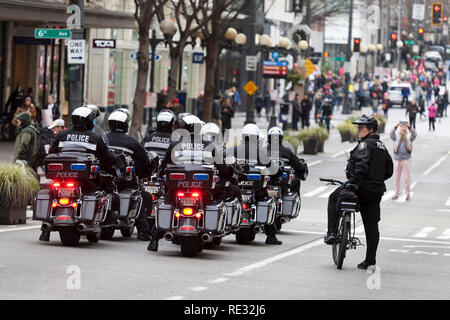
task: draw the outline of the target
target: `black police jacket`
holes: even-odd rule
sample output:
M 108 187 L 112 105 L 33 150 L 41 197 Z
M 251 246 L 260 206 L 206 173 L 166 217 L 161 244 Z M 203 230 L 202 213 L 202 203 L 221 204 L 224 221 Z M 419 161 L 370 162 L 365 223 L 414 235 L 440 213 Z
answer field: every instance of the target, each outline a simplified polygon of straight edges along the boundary
M 142 140 L 141 144 L 147 151 L 151 151 L 155 152 L 162 158 L 166 153 L 172 141 L 171 140 L 172 132 L 160 132 L 156 131 Z
M 94 154 L 97 159 L 99 160 L 101 169 L 113 173 L 113 168 L 121 170 L 125 168 L 124 164 L 120 158 L 110 151 L 102 136 L 97 133 L 91 131 L 84 128 L 72 128 L 61 131 L 56 137 L 49 151 L 49 154 L 54 153 L 58 153 L 65 150 L 76 149 L 80 149 L 84 152 Z
M 393 174 L 393 162 L 391 157 L 385 146 L 380 140 L 378 134 L 370 134 L 364 138 L 360 139 L 359 143 L 351 152 L 346 169 L 346 173 L 349 183 L 356 184 L 358 185 L 360 189 L 372 192 L 382 193 L 386 191 L 386 187 L 384 181 L 390 178 Z
M 287 148 L 280 144 L 279 149 L 279 155 L 278 155 L 280 159 L 285 159 L 289 160 L 289 165 L 294 169 L 296 177 L 297 177 L 303 180 L 307 179 L 303 178 L 308 171 L 308 167 L 306 163 L 303 159 L 301 160 L 295 155 L 293 151 Z M 269 146 L 269 151 L 270 153 L 271 149 Z
M 114 131 L 107 134 L 108 139 L 110 148 L 115 149 L 121 150 L 125 153 L 129 155 L 133 159 L 136 170 L 136 175 L 140 178 L 150 177 L 152 173 L 156 167 L 154 163 L 150 160 L 145 150 L 142 146 L 136 139 L 128 135 L 121 131 Z

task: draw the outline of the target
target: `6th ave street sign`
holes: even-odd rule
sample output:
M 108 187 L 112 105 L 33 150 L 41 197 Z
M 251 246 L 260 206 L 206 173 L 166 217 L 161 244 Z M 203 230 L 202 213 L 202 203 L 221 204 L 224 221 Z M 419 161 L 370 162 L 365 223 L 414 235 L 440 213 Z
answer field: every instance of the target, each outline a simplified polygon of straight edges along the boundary
M 35 38 L 38 39 L 59 39 L 57 38 L 64 39 L 70 39 L 71 37 L 71 30 L 67 29 L 35 29 Z

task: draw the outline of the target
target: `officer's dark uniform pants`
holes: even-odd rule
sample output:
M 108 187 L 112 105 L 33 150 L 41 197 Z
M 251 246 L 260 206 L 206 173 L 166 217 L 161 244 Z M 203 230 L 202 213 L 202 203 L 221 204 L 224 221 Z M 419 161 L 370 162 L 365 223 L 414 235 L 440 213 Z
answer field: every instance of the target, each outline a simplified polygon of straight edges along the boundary
M 380 220 L 380 204 L 383 193 L 378 193 L 363 191 L 361 190 L 357 193 L 361 209 L 361 215 L 363 222 L 366 235 L 367 248 L 365 260 L 369 263 L 374 264 L 376 263 L 376 254 L 380 236 L 379 231 L 378 224 Z M 328 207 L 328 233 L 337 232 L 339 215 L 336 205 L 341 191 L 344 187 L 339 187 L 329 196 Z
M 143 192 L 142 199 L 143 197 L 143 204 L 141 208 L 141 211 L 138 218 L 136 220 L 136 227 L 138 231 L 138 233 L 145 233 L 150 234 L 150 228 L 148 222 L 149 213 L 152 209 L 152 195 L 146 192 Z

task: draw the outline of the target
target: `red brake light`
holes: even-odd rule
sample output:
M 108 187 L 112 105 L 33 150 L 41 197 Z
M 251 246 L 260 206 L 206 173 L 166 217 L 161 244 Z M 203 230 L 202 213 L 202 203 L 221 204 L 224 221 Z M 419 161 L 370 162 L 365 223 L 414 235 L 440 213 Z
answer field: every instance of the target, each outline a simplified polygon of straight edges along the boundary
M 47 170 L 54 171 L 58 171 L 63 170 L 63 164 L 53 163 L 55 164 L 48 164 L 47 168 L 49 169 Z
M 246 210 L 247 210 L 248 206 L 245 202 L 244 204 L 242 204 L 243 209 Z
M 191 195 L 195 198 L 198 198 L 199 197 L 199 193 L 197 192 L 196 192 Z
M 249 222 L 245 219 L 243 219 L 243 223 L 246 223 Z
M 185 180 L 185 174 L 183 173 L 172 173 L 171 175 L 170 173 L 169 179 L 172 180 Z
M 177 195 L 177 197 L 181 197 L 179 198 L 184 197 L 184 193 L 182 192 L 178 192 Z
M 203 215 L 199 212 L 197 213 L 196 213 L 195 217 L 200 219 L 202 216 Z
M 59 216 L 55 218 L 57 219 L 55 220 L 66 220 L 67 221 L 71 219 L 69 216 Z
M 183 211 L 183 215 L 188 216 L 192 216 L 193 214 L 194 213 L 192 208 L 184 208 Z
M 186 230 L 193 231 L 194 229 L 194 227 L 192 226 L 185 226 L 181 227 L 181 230 Z
M 62 185 L 58 182 L 53 182 L 52 187 L 56 189 L 56 188 L 60 188 L 61 186 Z
M 70 182 L 65 185 L 69 188 L 74 188 L 75 186 L 76 185 L 72 182 Z

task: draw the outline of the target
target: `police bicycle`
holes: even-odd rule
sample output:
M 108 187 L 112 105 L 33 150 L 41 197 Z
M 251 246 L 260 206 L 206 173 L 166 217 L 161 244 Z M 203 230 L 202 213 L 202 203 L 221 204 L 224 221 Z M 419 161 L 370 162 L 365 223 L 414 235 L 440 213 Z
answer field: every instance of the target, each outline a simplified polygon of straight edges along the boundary
M 333 260 L 339 270 L 342 269 L 343 262 L 346 256 L 346 251 L 350 249 L 356 249 L 357 247 L 362 245 L 361 241 L 355 237 L 355 213 L 360 211 L 358 200 L 356 194 L 349 190 L 347 190 L 346 195 L 341 196 L 337 204 L 340 213 L 339 216 L 338 225 L 335 242 L 332 245 L 332 254 Z M 327 185 L 344 185 L 344 182 L 337 180 L 320 178 L 320 181 L 324 182 L 328 182 Z

